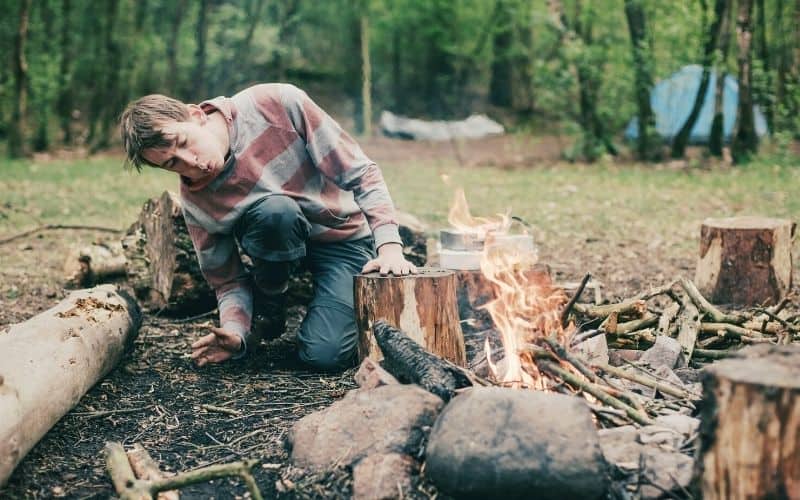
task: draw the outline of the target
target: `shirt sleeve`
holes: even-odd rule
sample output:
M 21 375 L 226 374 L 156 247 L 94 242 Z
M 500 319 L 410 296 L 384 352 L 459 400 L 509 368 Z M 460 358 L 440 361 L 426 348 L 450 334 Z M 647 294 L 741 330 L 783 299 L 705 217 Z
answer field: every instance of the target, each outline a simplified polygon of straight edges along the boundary
M 190 222 L 190 218 L 184 213 L 187 224 L 187 228 L 193 243 L 203 275 L 216 294 L 220 319 L 220 328 L 235 333 L 243 339 L 243 348 L 234 358 L 244 357 L 251 330 L 252 306 L 252 291 L 233 236 L 229 235 L 208 233 L 202 226 Z
M 342 189 L 353 192 L 355 200 L 365 215 L 375 240 L 376 247 L 389 243 L 402 243 L 392 200 L 379 167 L 367 157 L 353 138 L 343 130 L 339 124 L 323 110 L 302 90 L 292 85 L 283 85 L 281 95 L 282 103 L 294 128 L 305 142 L 309 156 L 318 170 Z

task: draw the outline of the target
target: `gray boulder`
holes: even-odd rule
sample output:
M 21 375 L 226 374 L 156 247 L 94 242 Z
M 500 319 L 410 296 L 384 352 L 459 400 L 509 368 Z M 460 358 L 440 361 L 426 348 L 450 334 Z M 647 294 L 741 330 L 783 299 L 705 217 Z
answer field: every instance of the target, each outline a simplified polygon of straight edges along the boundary
M 426 456 L 426 475 L 443 491 L 459 498 L 531 498 L 533 494 L 537 499 L 587 499 L 602 498 L 608 487 L 607 466 L 601 451 L 596 431 L 587 405 L 580 398 L 535 391 L 480 387 L 472 389 L 454 399 L 445 407 L 431 432 Z

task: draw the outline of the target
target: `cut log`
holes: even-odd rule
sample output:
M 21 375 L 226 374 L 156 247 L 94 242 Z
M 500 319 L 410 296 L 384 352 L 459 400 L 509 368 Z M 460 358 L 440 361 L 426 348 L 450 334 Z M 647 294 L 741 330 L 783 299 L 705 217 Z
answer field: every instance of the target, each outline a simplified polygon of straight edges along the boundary
M 117 277 L 124 277 L 126 273 L 126 259 L 121 244 L 117 241 L 107 243 L 94 243 L 71 251 L 64 262 L 65 284 L 68 288 L 89 287 L 102 283 L 107 283 Z
M 134 300 L 110 285 L 104 285 L 92 289 L 76 291 L 57 305 L 22 323 L 12 325 L 8 331 L 0 333 L 0 352 L 3 358 L 0 364 L 0 486 L 7 480 L 14 468 L 25 455 L 57 421 L 73 407 L 88 390 L 116 365 L 126 347 L 135 337 L 142 317 Z
M 460 327 L 456 299 L 456 278 L 452 271 L 420 267 L 419 274 L 402 276 L 382 275 L 376 273 L 360 274 L 355 277 L 354 287 L 356 319 L 359 331 L 359 356 L 362 361 L 367 356 L 379 362 L 383 357 L 372 332 L 372 326 L 380 319 L 398 328 L 427 350 L 460 366 L 466 366 L 466 357 L 463 333 Z
M 703 499 L 800 498 L 800 346 L 780 346 L 758 345 L 741 350 L 735 358 L 718 362 L 704 370 L 703 379 L 704 402 L 702 408 L 700 438 L 700 459 L 697 463 L 696 486 L 701 486 Z
M 211 310 L 216 306 L 215 296 L 202 275 L 181 211 L 181 204 L 178 196 L 166 190 L 160 197 L 149 200 L 144 204 L 138 219 L 129 229 L 123 239 L 122 244 L 127 261 L 127 277 L 137 296 L 145 308 L 177 314 L 196 314 Z
M 729 303 L 746 306 L 776 303 L 789 291 L 792 281 L 792 245 L 796 224 L 788 220 L 754 217 L 736 217 L 721 219 L 708 219 L 702 222 L 700 252 L 694 281 L 701 293 L 713 303 Z

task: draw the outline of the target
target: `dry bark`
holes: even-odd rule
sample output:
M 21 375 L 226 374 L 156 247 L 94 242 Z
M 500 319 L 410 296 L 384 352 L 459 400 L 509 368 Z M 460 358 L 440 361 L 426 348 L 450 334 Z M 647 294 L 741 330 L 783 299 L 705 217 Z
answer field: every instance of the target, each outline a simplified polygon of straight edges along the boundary
M 456 301 L 456 275 L 451 271 L 428 268 L 421 268 L 419 274 L 403 276 L 383 275 L 376 273 L 363 274 L 355 276 L 355 304 L 356 318 L 359 330 L 359 359 L 369 357 L 379 361 L 382 356 L 372 332 L 374 324 L 381 319 L 399 328 L 407 335 L 427 350 L 460 366 L 466 366 L 466 357 L 463 333 L 460 326 Z
M 754 346 L 740 352 L 738 357 L 717 363 L 706 370 L 703 382 L 704 400 L 700 438 L 700 459 L 697 464 L 696 487 L 702 490 L 702 498 L 710 499 L 745 498 L 796 498 L 800 489 L 800 346 Z
M 118 292 L 113 286 L 106 285 L 74 292 L 54 307 L 22 323 L 14 325 L 5 333 L 0 332 L 0 349 L 3 359 L 0 369 L 0 486 L 6 481 L 17 464 L 48 430 L 79 401 L 86 391 L 114 367 L 126 348 L 136 335 L 141 319 L 138 307 L 131 298 Z
M 769 303 L 778 303 L 789 290 L 792 282 L 792 257 L 791 246 L 796 224 L 788 220 L 753 217 L 735 217 L 724 219 L 707 219 L 702 223 L 700 255 L 697 266 L 695 281 L 700 292 L 714 303 L 731 303 L 745 306 Z

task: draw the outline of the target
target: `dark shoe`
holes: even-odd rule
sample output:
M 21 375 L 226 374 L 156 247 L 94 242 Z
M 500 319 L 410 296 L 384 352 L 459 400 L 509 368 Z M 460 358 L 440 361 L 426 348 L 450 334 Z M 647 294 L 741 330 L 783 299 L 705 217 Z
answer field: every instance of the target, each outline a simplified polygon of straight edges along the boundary
M 275 339 L 279 337 L 285 332 L 287 315 L 287 298 L 286 293 L 281 293 L 273 295 L 269 295 L 262 292 L 256 288 L 253 299 L 253 308 L 252 331 L 258 338 L 268 340 Z

